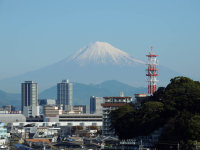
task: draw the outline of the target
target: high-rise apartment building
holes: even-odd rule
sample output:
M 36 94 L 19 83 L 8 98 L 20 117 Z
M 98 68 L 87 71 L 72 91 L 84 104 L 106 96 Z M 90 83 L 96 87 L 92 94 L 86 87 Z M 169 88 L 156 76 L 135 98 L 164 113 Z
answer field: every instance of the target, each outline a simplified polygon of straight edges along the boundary
M 90 114 L 102 114 L 102 108 L 101 104 L 103 101 L 104 100 L 100 97 L 91 96 L 90 99 Z
M 21 100 L 22 100 L 21 104 L 21 108 L 23 112 L 23 114 L 27 117 L 31 116 L 36 117 L 34 116 L 39 116 L 39 112 L 38 99 L 38 90 L 37 83 L 35 83 L 32 81 L 25 81 L 25 82 L 21 84 Z
M 103 121 L 102 134 L 105 136 L 115 136 L 115 134 L 114 130 L 111 130 L 110 126 L 111 124 L 110 119 L 110 115 L 109 115 L 111 111 L 115 110 L 122 106 L 123 106 L 128 103 L 131 103 L 133 98 L 134 97 L 129 97 L 122 96 L 118 97 L 104 97 L 104 103 L 102 104 L 103 110 Z
M 61 109 L 68 111 L 71 111 L 72 110 L 72 106 L 73 92 L 73 84 L 71 83 L 67 80 L 62 80 L 62 82 L 57 84 L 57 103 Z

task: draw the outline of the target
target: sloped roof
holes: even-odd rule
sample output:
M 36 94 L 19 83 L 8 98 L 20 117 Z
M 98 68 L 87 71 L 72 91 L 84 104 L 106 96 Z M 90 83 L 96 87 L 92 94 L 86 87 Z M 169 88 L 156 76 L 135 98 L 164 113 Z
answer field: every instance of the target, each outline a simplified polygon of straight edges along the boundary
M 48 139 L 26 139 L 26 141 L 36 143 L 50 143 L 50 140 Z

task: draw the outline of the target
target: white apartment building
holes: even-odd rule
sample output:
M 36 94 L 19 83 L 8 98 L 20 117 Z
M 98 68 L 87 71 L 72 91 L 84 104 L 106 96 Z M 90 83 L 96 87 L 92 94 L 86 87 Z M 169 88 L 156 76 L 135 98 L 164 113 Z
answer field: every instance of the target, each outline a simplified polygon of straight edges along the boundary
M 110 129 L 110 124 L 111 126 L 110 119 L 109 115 L 112 110 L 116 110 L 117 109 L 121 106 L 123 106 L 128 103 L 131 103 L 133 99 L 133 97 L 126 97 L 123 96 L 119 97 L 104 97 L 104 103 L 102 104 L 103 110 L 103 123 L 102 132 L 104 136 L 114 136 L 114 131 Z

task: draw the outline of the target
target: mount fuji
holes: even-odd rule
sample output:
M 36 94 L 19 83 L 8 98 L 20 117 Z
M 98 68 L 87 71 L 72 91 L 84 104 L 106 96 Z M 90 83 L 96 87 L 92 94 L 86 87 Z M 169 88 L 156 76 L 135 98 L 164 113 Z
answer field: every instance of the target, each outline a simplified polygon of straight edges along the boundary
M 20 83 L 21 83 L 27 80 L 32 80 L 38 83 L 39 89 L 41 91 L 55 85 L 63 79 L 68 79 L 72 82 L 87 83 L 91 83 L 95 84 L 103 82 L 109 80 L 117 80 L 124 83 L 134 86 L 146 86 L 145 67 L 145 62 L 141 60 L 135 58 L 123 51 L 119 49 L 114 47 L 108 43 L 104 42 L 94 42 L 85 47 L 81 49 L 73 55 L 56 63 L 43 68 L 14 77 L 5 79 L 0 81 L 0 88 L 7 91 L 16 92 L 20 92 Z M 160 66 L 160 75 L 159 79 L 161 83 L 160 85 L 166 85 L 172 77 L 173 77 L 179 74 L 167 68 Z
M 144 64 L 144 62 L 140 60 L 134 58 L 130 56 L 130 55 L 123 51 L 114 47 L 108 43 L 104 42 L 94 42 L 96 43 L 92 43 L 85 47 L 81 49 L 74 55 L 65 61 L 69 62 L 71 61 L 76 63 L 82 66 L 90 64 L 110 64 L 122 66 L 130 65 L 143 64 Z

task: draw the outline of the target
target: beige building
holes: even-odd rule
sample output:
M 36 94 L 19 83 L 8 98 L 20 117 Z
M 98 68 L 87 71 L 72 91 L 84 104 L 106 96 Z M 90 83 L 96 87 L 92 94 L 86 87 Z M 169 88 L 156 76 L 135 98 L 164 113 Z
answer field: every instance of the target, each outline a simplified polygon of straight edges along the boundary
M 58 122 L 57 116 L 62 114 L 63 112 L 63 110 L 60 110 L 58 106 L 50 106 L 46 105 L 48 106 L 44 106 L 44 111 L 45 121 L 50 122 Z

